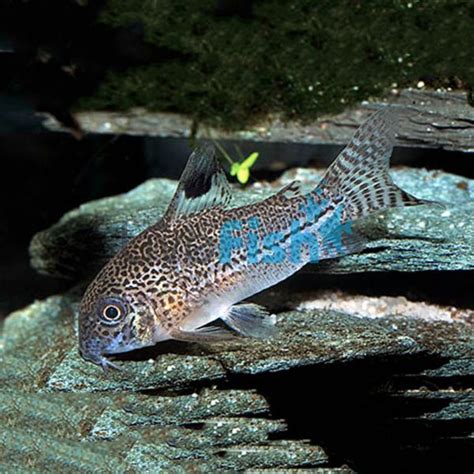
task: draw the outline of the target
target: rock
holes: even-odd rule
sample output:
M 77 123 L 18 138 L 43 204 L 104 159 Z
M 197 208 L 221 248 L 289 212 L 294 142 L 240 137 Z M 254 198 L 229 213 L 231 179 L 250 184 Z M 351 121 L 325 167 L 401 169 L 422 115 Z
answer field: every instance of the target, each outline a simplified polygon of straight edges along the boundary
M 268 404 L 257 394 L 206 390 L 202 393 L 187 396 L 155 397 L 122 394 L 113 396 L 100 395 L 88 396 L 73 394 L 31 394 L 7 392 L 0 393 L 2 401 L 1 414 L 2 426 L 9 428 L 0 435 L 3 462 L 22 467 L 51 470 L 53 466 L 62 472 L 93 472 L 98 466 L 107 465 L 112 472 L 122 472 L 127 469 L 137 472 L 171 469 L 187 472 L 192 465 L 199 461 L 198 472 L 226 469 L 238 470 L 248 467 L 287 467 L 324 464 L 328 458 L 321 448 L 301 441 L 272 441 L 268 438 L 284 431 L 287 425 L 281 421 L 255 418 L 255 414 L 268 413 Z M 211 403 L 217 399 L 220 403 L 215 406 Z
M 358 230 L 377 240 L 370 244 L 370 250 L 364 253 L 321 263 L 312 267 L 315 271 L 331 273 L 348 273 L 377 271 L 474 270 L 474 181 L 444 172 L 404 168 L 392 172 L 395 181 L 404 189 L 424 199 L 442 201 L 446 206 L 425 206 L 391 210 L 358 224 Z M 160 218 L 172 196 L 176 183 L 165 179 L 154 179 L 146 182 L 128 193 L 87 203 L 68 213 L 56 224 L 50 228 L 37 234 L 31 242 L 30 251 L 32 264 L 39 272 L 57 277 L 73 279 L 88 279 L 131 238 Z M 293 179 L 299 179 L 308 190 L 321 178 L 321 171 L 298 169 L 287 172 L 277 181 L 271 184 L 258 183 L 245 190 L 235 190 L 235 206 L 242 205 L 262 199 Z
M 214 472 L 223 470 L 313 468 L 334 465 L 318 443 L 295 434 L 294 408 L 302 410 L 307 420 L 303 426 L 317 439 L 325 439 L 325 430 L 332 430 L 323 420 L 329 410 L 341 410 L 324 402 L 327 391 L 336 390 L 342 380 L 329 374 L 342 372 L 357 376 L 359 390 L 369 381 L 379 381 L 369 389 L 392 400 L 401 399 L 400 405 L 426 403 L 420 413 L 395 411 L 405 422 L 439 423 L 450 423 L 450 433 L 457 443 L 467 442 L 470 432 L 465 430 L 465 420 L 472 417 L 472 392 L 468 383 L 473 374 L 474 333 L 472 326 L 462 321 L 424 320 L 417 317 L 392 316 L 365 318 L 325 309 L 286 312 L 278 315 L 279 336 L 268 341 L 246 340 L 209 345 L 166 343 L 131 353 L 118 362 L 125 370 L 105 375 L 100 368 L 82 360 L 77 353 L 74 316 L 78 295 L 71 293 L 51 297 L 12 314 L 6 319 L 0 341 L 0 422 L 5 429 L 0 434 L 3 469 L 59 470 L 63 472 L 94 471 L 97 465 L 108 465 L 111 471 L 131 471 Z M 316 377 L 318 384 L 311 388 L 306 384 L 309 376 Z M 344 398 L 350 413 L 352 401 L 356 392 Z M 417 447 L 432 441 L 417 437 Z M 360 396 L 369 400 L 375 395 L 368 391 Z M 352 472 L 342 466 L 333 472 Z M 352 440 L 352 445 L 363 451 L 363 446 Z M 462 425 L 452 425 L 453 420 L 462 420 Z M 381 424 L 385 415 L 379 414 L 377 420 Z M 313 411 L 319 423 L 311 421 Z M 429 405 L 434 400 L 442 405 Z
M 0 355 L 1 361 L 0 422 L 5 429 L 0 436 L 3 466 L 22 468 L 26 467 L 49 470 L 53 467 L 63 472 L 92 471 L 99 465 L 106 465 L 115 472 L 131 469 L 136 472 L 172 469 L 176 472 L 187 472 L 199 460 L 198 473 L 225 469 L 238 470 L 249 467 L 274 468 L 324 464 L 328 459 L 322 448 L 298 440 L 274 441 L 270 437 L 287 430 L 284 421 L 258 418 L 269 413 L 268 402 L 253 390 L 225 390 L 196 388 L 196 392 L 185 395 L 165 395 L 138 393 L 143 389 L 156 389 L 162 386 L 178 388 L 198 380 L 212 380 L 226 377 L 223 365 L 209 357 L 169 356 L 162 369 L 147 362 L 134 364 L 136 373 L 115 374 L 109 379 L 77 358 L 72 368 L 68 362 L 76 352 L 76 340 L 72 325 L 73 299 L 67 295 L 38 302 L 8 318 L 5 324 Z M 157 375 L 146 378 L 147 365 Z M 170 371 L 171 360 L 177 365 Z M 102 383 L 94 384 L 100 378 Z
M 246 130 L 231 131 L 209 128 L 199 128 L 195 133 L 195 122 L 190 118 L 182 115 L 170 113 L 150 112 L 139 108 L 128 112 L 101 112 L 95 111 L 79 112 L 75 116 L 84 131 L 94 133 L 187 138 L 191 137 L 272 142 L 292 142 L 312 144 L 346 144 L 358 126 L 377 108 L 387 107 L 404 116 L 401 126 L 397 144 L 408 146 L 423 146 L 468 152 L 474 151 L 474 112 L 467 99 L 467 92 L 461 92 L 405 89 L 392 94 L 386 101 L 370 104 L 364 103 L 359 107 L 334 116 L 326 116 L 312 123 L 302 123 L 295 121 L 284 121 L 275 116 Z M 64 131 L 63 127 L 51 115 L 45 115 L 44 126 L 51 130 Z
M 374 471 L 389 459 L 391 468 L 400 472 L 413 465 L 443 467 L 454 458 L 457 472 L 469 471 L 469 444 L 474 431 L 469 424 L 473 417 L 474 333 L 471 310 L 464 308 L 451 309 L 400 297 L 351 296 L 349 300 L 339 293 L 314 294 L 301 301 L 278 286 L 265 296 L 272 303 L 282 299 L 290 310 L 277 313 L 279 334 L 270 340 L 240 340 L 210 345 L 167 342 L 116 357 L 122 371 L 104 374 L 100 368 L 79 358 L 74 319 L 83 281 L 74 290 L 36 303 L 7 317 L 0 340 L 0 423 L 9 428 L 0 434 L 1 468 L 71 471 L 93 471 L 96 465 L 108 465 L 112 471 L 138 471 L 204 472 L 306 469 L 316 472 Z M 401 169 L 392 171 L 395 181 L 408 191 L 424 199 L 444 201 L 446 205 L 390 210 L 353 225 L 373 239 L 366 252 L 310 266 L 311 271 L 337 274 L 374 271 L 472 270 L 474 266 L 474 181 L 450 174 L 423 170 Z M 57 224 L 35 236 L 31 244 L 32 264 L 41 272 L 77 281 L 87 280 L 132 237 L 161 217 L 177 184 L 171 180 L 150 180 L 129 193 L 88 203 L 66 214 Z M 236 206 L 262 199 L 296 178 L 309 190 L 321 177 L 320 171 L 298 169 L 285 173 L 276 183 L 259 183 L 244 190 L 235 190 Z
M 273 372 L 287 371 L 295 367 L 332 364 L 338 362 L 351 362 L 369 357 L 414 356 L 427 353 L 455 360 L 470 360 L 473 354 L 473 326 L 461 321 L 426 320 L 398 316 L 368 319 L 326 309 L 286 312 L 278 315 L 279 336 L 268 340 L 241 340 L 210 345 L 199 345 L 174 342 L 161 343 L 153 348 L 133 352 L 134 357 L 122 357 L 123 371 L 112 371 L 105 376 L 99 367 L 83 361 L 78 354 L 73 319 L 77 296 L 69 295 L 51 297 L 10 315 L 5 322 L 2 340 L 2 386 L 43 393 L 58 392 L 141 392 L 158 388 L 181 389 L 202 381 L 220 381 L 234 375 L 251 375 Z M 441 376 L 459 375 L 459 369 L 453 366 Z M 248 399 L 244 405 L 250 406 Z

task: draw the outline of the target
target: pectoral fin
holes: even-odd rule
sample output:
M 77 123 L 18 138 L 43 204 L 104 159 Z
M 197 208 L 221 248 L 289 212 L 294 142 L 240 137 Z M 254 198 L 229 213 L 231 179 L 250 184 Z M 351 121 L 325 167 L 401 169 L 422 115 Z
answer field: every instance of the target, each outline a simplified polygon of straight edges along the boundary
M 231 307 L 227 314 L 222 318 L 226 324 L 241 335 L 256 338 L 267 338 L 276 334 L 276 317 L 274 314 L 270 314 L 265 308 L 255 304 L 239 304 Z

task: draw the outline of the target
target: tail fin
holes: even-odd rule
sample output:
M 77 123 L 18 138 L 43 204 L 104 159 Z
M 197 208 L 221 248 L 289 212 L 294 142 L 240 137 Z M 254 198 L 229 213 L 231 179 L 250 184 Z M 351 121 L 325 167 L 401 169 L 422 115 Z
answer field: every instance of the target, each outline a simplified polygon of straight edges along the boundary
M 315 191 L 324 197 L 330 199 L 336 197 L 343 199 L 344 213 L 344 220 L 353 220 L 367 215 L 376 211 L 391 207 L 417 205 L 429 203 L 409 194 L 396 186 L 388 173 L 390 156 L 391 156 L 395 139 L 394 126 L 394 118 L 386 109 L 373 114 L 356 132 L 352 139 L 329 168 Z

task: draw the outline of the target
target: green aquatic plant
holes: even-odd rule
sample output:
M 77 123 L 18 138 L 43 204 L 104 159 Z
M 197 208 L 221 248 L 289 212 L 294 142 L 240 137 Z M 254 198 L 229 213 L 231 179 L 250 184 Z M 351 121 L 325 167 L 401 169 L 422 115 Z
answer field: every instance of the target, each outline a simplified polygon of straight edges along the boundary
M 245 184 L 248 182 L 250 175 L 250 169 L 259 157 L 259 152 L 253 152 L 241 162 L 234 162 L 231 167 L 230 174 L 232 176 L 236 176 L 238 180 L 241 184 Z
M 250 170 L 255 163 L 259 156 L 259 152 L 252 152 L 249 156 L 245 157 L 242 154 L 239 148 L 236 145 L 236 151 L 240 156 L 241 160 L 240 162 L 234 161 L 223 147 L 215 140 L 214 143 L 221 153 L 224 158 L 229 162 L 230 166 L 230 175 L 236 177 L 240 184 L 245 185 L 249 181 L 250 175 Z

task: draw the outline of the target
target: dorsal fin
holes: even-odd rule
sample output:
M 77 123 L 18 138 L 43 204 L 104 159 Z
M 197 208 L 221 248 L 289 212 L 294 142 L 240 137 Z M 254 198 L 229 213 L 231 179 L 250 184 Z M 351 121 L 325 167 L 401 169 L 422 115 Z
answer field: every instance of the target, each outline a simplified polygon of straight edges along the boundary
M 220 207 L 225 207 L 231 202 L 231 192 L 230 187 L 224 172 L 216 156 L 214 147 L 210 144 L 204 144 L 195 149 L 189 158 L 185 168 L 180 178 L 179 184 L 165 215 L 166 218 L 172 218 L 179 215 L 187 215 L 199 212 L 205 209 Z

